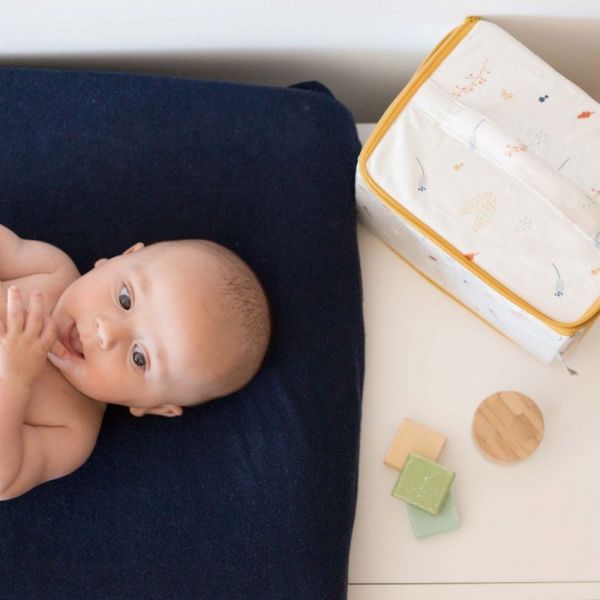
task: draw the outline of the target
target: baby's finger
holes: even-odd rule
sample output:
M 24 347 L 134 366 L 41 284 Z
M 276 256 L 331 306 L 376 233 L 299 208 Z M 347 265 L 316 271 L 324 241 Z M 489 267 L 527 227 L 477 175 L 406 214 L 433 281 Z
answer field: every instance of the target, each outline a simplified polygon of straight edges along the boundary
M 23 331 L 24 313 L 19 289 L 15 286 L 11 286 L 8 291 L 7 306 L 7 330 L 9 334 L 14 333 L 19 333 Z
M 44 329 L 41 338 L 48 350 L 51 348 L 56 341 L 58 337 L 58 328 L 56 322 L 52 317 L 48 315 L 44 315 L 43 319 Z
M 43 301 L 41 292 L 34 289 L 30 295 L 27 315 L 27 319 L 25 327 L 26 332 L 37 337 L 40 333 L 44 324 L 43 305 Z

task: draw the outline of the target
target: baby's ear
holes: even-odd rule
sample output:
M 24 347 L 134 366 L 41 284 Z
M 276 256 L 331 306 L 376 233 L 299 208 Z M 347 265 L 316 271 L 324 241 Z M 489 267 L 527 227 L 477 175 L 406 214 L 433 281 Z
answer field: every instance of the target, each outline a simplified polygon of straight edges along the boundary
M 106 262 L 108 262 L 108 259 L 104 258 L 97 260 L 94 264 L 94 268 L 95 268 L 105 263 Z
M 124 255 L 139 251 L 140 250 L 144 248 L 144 243 L 140 242 L 138 242 L 123 252 Z
M 144 243 L 140 242 L 138 242 L 123 252 L 123 255 L 125 255 L 136 252 L 144 248 Z M 108 262 L 108 258 L 102 258 L 95 262 L 94 267 L 98 267 L 106 262 Z
M 146 411 L 150 414 L 158 415 L 166 417 L 172 417 L 181 416 L 183 411 L 181 406 L 172 404 L 165 404 L 158 407 L 149 409 Z
M 181 416 L 183 411 L 181 406 L 170 404 L 166 404 L 153 408 L 140 408 L 130 407 L 129 410 L 133 416 L 140 417 L 146 414 L 151 414 L 161 416 L 170 417 Z

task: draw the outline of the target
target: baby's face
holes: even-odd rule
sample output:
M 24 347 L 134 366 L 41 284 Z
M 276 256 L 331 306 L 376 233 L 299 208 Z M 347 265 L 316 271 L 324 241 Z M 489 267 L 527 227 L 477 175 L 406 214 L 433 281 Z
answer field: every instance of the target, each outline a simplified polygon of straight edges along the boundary
M 137 416 L 147 413 L 175 416 L 181 414 L 181 397 L 190 396 L 188 401 L 200 400 L 228 361 L 219 343 L 218 320 L 215 313 L 215 292 L 211 284 L 215 266 L 207 255 L 206 263 L 187 268 L 181 256 L 158 251 L 154 245 L 146 248 L 139 242 L 123 254 L 110 259 L 100 259 L 93 269 L 76 280 L 63 292 L 52 313 L 57 323 L 59 339 L 70 351 L 65 361 L 52 361 L 69 381 L 83 393 L 99 401 L 129 406 L 131 413 Z M 53 350 L 61 348 L 58 341 Z

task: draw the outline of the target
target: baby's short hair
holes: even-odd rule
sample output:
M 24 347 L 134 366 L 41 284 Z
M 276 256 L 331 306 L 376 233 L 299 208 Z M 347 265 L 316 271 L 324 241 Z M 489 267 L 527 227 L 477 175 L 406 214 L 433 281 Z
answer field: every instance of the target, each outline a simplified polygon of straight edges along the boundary
M 272 334 L 272 317 L 268 299 L 263 287 L 255 273 L 244 260 L 229 248 L 208 240 L 189 239 L 155 243 L 151 246 L 166 244 L 174 248 L 186 250 L 186 256 L 193 260 L 194 253 L 188 250 L 197 250 L 210 253 L 215 258 L 216 267 L 215 294 L 218 299 L 220 320 L 228 334 L 239 340 L 239 347 L 244 348 L 242 358 L 231 372 L 226 374 L 218 386 L 218 390 L 208 398 L 185 403 L 188 407 L 235 392 L 245 386 L 254 376 L 259 369 L 265 357 Z
M 235 388 L 226 393 L 230 393 L 239 389 L 248 383 L 259 369 L 263 361 L 270 341 L 272 329 L 271 314 L 268 299 L 263 287 L 252 269 L 239 256 L 229 249 L 211 242 L 207 243 L 220 254 L 222 259 L 222 277 L 218 283 L 218 290 L 221 295 L 222 318 L 239 331 L 241 336 L 247 347 L 245 361 L 240 365 L 235 377 L 237 383 L 233 384 Z

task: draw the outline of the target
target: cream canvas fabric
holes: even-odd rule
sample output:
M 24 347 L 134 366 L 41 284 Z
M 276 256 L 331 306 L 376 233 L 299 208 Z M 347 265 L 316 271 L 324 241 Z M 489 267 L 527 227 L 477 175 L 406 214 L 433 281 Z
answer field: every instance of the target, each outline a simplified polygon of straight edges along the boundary
M 481 269 L 529 305 L 560 324 L 578 322 L 600 299 L 600 104 L 491 21 L 479 20 L 425 81 L 386 129 L 364 165 L 373 181 L 393 199 Z M 418 268 L 468 305 L 481 304 L 480 294 L 455 288 L 472 285 L 471 277 L 450 273 L 447 258 L 434 257 L 425 236 L 398 236 L 387 230 L 386 240 L 405 256 L 409 245 L 421 245 L 420 254 L 439 264 Z M 362 217 L 381 236 L 386 222 L 411 227 L 388 207 L 385 218 L 375 203 L 382 204 L 380 196 L 357 171 L 357 194 Z M 501 306 L 498 292 L 493 290 L 487 305 L 476 311 L 514 338 L 531 337 L 523 323 L 523 309 L 510 302 L 514 315 L 506 317 L 511 326 L 494 323 L 493 312 Z M 572 336 L 549 331 L 552 342 L 542 350 L 536 333 L 537 342 L 517 341 L 547 360 L 566 345 Z

